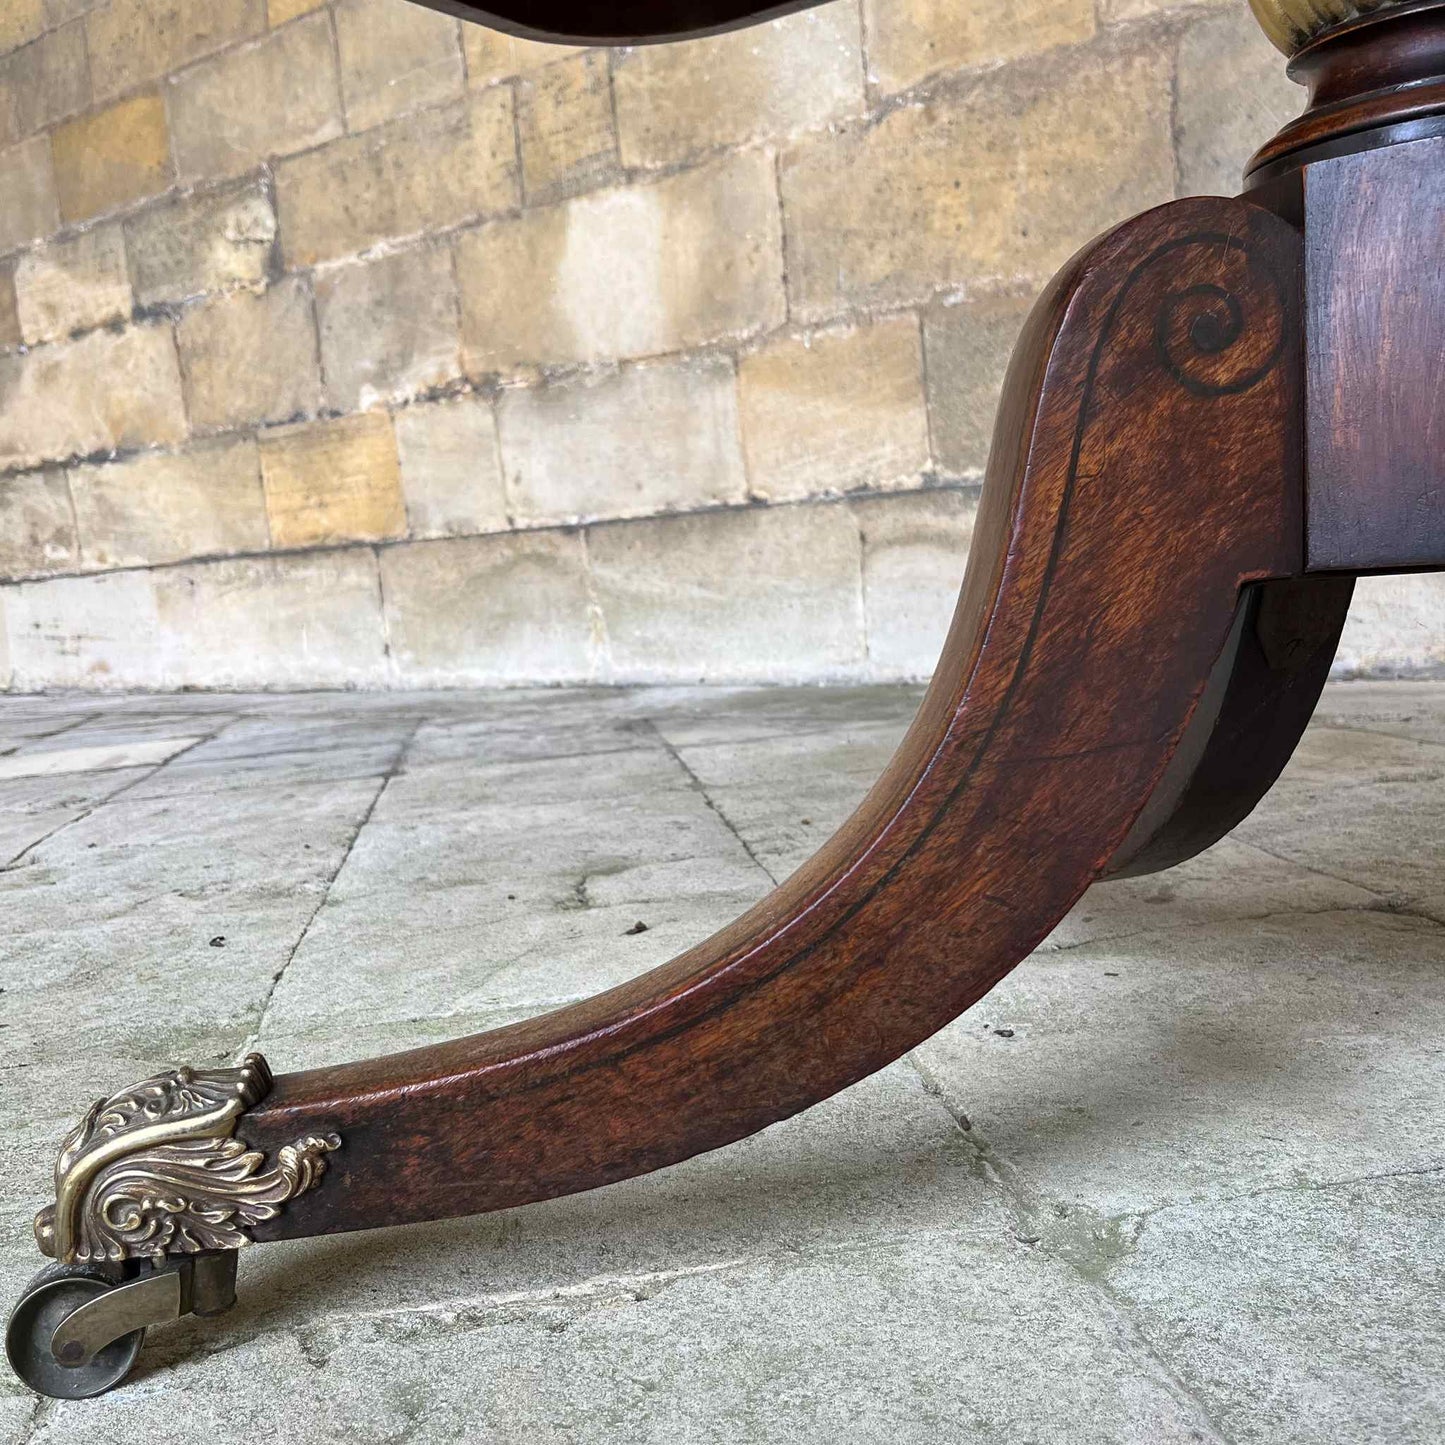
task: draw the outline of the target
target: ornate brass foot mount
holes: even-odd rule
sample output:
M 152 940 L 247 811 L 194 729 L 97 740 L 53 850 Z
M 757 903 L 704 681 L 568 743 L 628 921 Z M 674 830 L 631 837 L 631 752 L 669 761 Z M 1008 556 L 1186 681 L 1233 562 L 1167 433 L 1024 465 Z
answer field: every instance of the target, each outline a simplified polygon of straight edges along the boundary
M 218 1314 L 233 1304 L 236 1251 L 249 1244 L 254 1226 L 279 1214 L 289 1200 L 315 1187 L 325 1174 L 327 1154 L 341 1146 L 336 1134 L 309 1135 L 279 1149 L 273 1161 L 234 1137 L 237 1121 L 269 1093 L 272 1075 L 262 1055 L 252 1052 L 234 1069 L 200 1070 L 182 1066 L 95 1103 L 62 1144 L 55 1172 L 55 1200 L 36 1215 L 35 1232 L 40 1250 L 56 1262 L 30 1283 L 8 1322 L 5 1350 L 13 1368 L 34 1390 L 60 1398 L 84 1398 L 114 1387 L 131 1370 L 147 1327 L 191 1313 Z

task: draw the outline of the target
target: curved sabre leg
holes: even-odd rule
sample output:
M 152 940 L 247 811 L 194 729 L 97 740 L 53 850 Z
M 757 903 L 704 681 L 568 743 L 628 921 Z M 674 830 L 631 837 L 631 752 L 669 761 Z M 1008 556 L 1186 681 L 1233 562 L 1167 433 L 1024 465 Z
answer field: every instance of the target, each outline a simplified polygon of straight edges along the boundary
M 267 1239 L 498 1209 L 612 1182 L 727 1143 L 808 1106 L 896 1058 L 973 1003 L 1040 940 L 1116 853 L 1170 762 L 1230 633 L 1242 585 L 1300 570 L 1300 480 L 1296 467 L 1298 233 L 1243 200 L 1179 201 L 1121 227 L 1073 261 L 1032 314 L 1010 372 L 974 551 L 955 623 L 932 688 L 898 755 L 855 815 L 808 866 L 729 928 L 646 977 L 543 1019 L 387 1059 L 280 1077 L 271 1093 L 239 1122 L 239 1137 L 268 1156 L 298 1137 L 339 1136 L 326 1182 L 253 1231 Z
M 225 1261 L 239 1244 L 495 1210 L 618 1181 L 726 1144 L 807 1107 L 892 1061 L 963 1011 L 1025 957 L 1117 855 L 1170 768 L 1233 637 L 1242 588 L 1299 574 L 1303 538 L 1297 453 L 1299 234 L 1271 213 L 1240 200 L 1179 201 L 1127 223 L 1079 255 L 1050 287 L 1029 319 L 1009 372 L 969 571 L 936 677 L 898 754 L 855 814 L 808 865 L 732 925 L 658 970 L 590 1001 L 526 1023 L 383 1059 L 273 1078 L 256 1054 L 232 1071 L 174 1071 L 97 1104 L 64 1143 L 54 1203 L 37 1218 L 37 1237 L 62 1270 L 36 1283 L 12 1318 L 6 1346 L 28 1379 L 52 1393 L 59 1340 L 89 1374 L 73 1390 L 104 1388 L 125 1370 L 146 1324 L 229 1301 Z M 184 1280 L 163 1274 L 192 1260 Z

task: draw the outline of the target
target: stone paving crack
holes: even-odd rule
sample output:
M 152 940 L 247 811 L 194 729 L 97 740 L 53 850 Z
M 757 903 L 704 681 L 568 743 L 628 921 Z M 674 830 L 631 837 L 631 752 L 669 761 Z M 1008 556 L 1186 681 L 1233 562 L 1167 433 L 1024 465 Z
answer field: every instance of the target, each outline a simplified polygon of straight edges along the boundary
M 1311 724 L 1324 731 L 1349 733 L 1371 737 L 1384 737 L 1425 747 L 1437 749 L 1445 748 L 1445 742 L 1373 728 L 1369 728 L 1319 719 Z
M 54 1414 L 59 1402 L 48 1398 L 41 1398 L 36 1400 L 31 1414 L 22 1431 L 14 1440 L 14 1445 L 29 1445 L 36 1440 L 41 1429 L 49 1423 L 50 1417 Z
M 1207 1406 L 1167 1360 L 1162 1356 L 1142 1330 L 1128 1309 L 1104 1281 L 1092 1282 L 1092 1288 L 1126 1337 L 1128 1348 L 1142 1355 L 1152 1363 L 1161 1382 L 1180 1404 L 1194 1416 L 1193 1424 L 1200 1432 L 1200 1438 L 1212 1445 L 1237 1445 L 1235 1437 L 1228 1434 L 1212 1416 Z
M 1172 1202 L 1118 1216 L 1119 1220 L 1134 1220 L 1142 1224 L 1151 1219 L 1174 1210 L 1201 1207 L 1212 1208 L 1275 1195 L 1301 1193 L 1325 1193 L 1333 1190 L 1392 1180 L 1445 1174 L 1445 1164 L 1434 1164 L 1332 1179 L 1309 1180 L 1261 1186 L 1255 1189 L 1210 1196 L 1204 1199 Z
M 0 868 L 0 875 L 19 867 L 28 855 L 64 831 L 84 821 L 100 809 L 107 806 L 134 788 L 150 780 L 176 760 L 185 756 L 204 744 L 220 736 L 236 719 L 229 716 L 220 727 L 205 735 L 196 738 L 186 746 L 147 770 L 140 776 L 129 780 L 75 815 L 69 818 L 30 843 Z
M 1048 1199 L 1032 1186 L 1019 1169 L 997 1151 L 958 1108 L 915 1052 L 905 1057 L 923 1082 L 925 1090 L 940 1102 L 975 1153 L 984 1176 L 1001 1192 L 1015 1218 L 1015 1233 L 1021 1244 L 1034 1246 L 1069 1270 L 1100 1304 L 1120 1332 L 1124 1351 L 1146 1360 L 1159 1382 L 1193 1418 L 1193 1424 L 1208 1445 L 1236 1445 L 1179 1373 L 1154 1347 L 1126 1304 L 1107 1283 L 1107 1272 L 1133 1249 L 1144 1223 L 1131 1215 L 1105 1216 L 1075 1205 L 1062 1214 L 1062 1201 Z
M 1317 910 L 1299 910 L 1301 916 L 1308 912 L 1383 912 L 1409 917 L 1438 926 L 1445 926 L 1440 919 L 1419 909 L 1409 895 L 1393 895 L 1381 893 L 1368 885 L 1306 863 L 1299 859 L 1274 851 L 1255 841 L 1238 837 L 1238 842 L 1273 859 L 1302 869 L 1316 876 L 1357 888 L 1372 895 L 1377 903 L 1353 906 L 1345 905 Z M 1283 917 L 1294 910 L 1285 910 Z
M 259 1046 L 268 1013 L 281 982 L 330 896 L 331 891 L 347 864 L 362 833 L 368 824 L 387 789 L 400 772 L 415 738 L 428 719 L 425 715 L 414 722 L 399 743 L 395 753 L 381 777 L 377 787 L 347 841 L 337 864 L 323 884 L 318 901 L 304 922 L 296 939 L 279 968 L 275 972 L 260 1005 L 255 1026 L 237 1053 L 238 1060 L 248 1051 Z
M 857 1254 L 913 1239 L 966 1241 L 976 1239 L 976 1233 L 968 1229 L 919 1228 L 866 1234 L 842 1239 L 812 1241 L 802 1246 L 786 1246 L 674 1268 L 615 1275 L 595 1275 L 573 1284 L 521 1290 L 487 1296 L 349 1311 L 316 1326 L 302 1326 L 316 1333 L 362 1324 L 376 1325 L 422 1323 L 443 1327 L 482 1328 L 495 1318 L 512 1319 L 516 1314 L 567 1308 L 581 1312 L 623 1304 L 652 1302 L 665 1290 L 691 1281 L 769 1265 L 799 1265 L 841 1255 Z M 256 1329 L 251 1337 L 290 1332 L 297 1327 L 283 1323 L 275 1329 Z
M 8 757 L 16 754 L 25 746 L 31 743 L 51 740 L 97 720 L 101 715 L 97 713 L 86 713 L 61 726 L 46 732 L 31 735 L 9 748 L 0 749 L 0 756 Z
M 748 841 L 712 797 L 704 784 L 679 751 L 664 734 L 654 721 L 647 719 L 646 726 L 656 737 L 663 748 L 685 775 L 694 791 L 700 795 L 707 806 L 719 819 L 741 846 L 748 857 L 776 888 L 780 881 L 762 861 Z
M 768 1260 L 768 1254 L 753 1256 L 740 1256 L 667 1270 L 646 1271 L 634 1275 L 594 1276 L 574 1284 L 531 1290 L 523 1290 L 487 1297 L 378 1309 L 346 1314 L 344 1323 L 384 1323 L 434 1320 L 444 1324 L 479 1325 L 498 1312 L 563 1307 L 586 1308 L 622 1303 L 642 1303 L 657 1297 L 663 1290 L 685 1281 L 729 1272 Z
M 1338 902 L 1315 908 L 1274 908 L 1255 913 L 1230 914 L 1227 918 L 1200 918 L 1167 922 L 1151 927 L 1134 928 L 1115 933 L 1102 933 L 1072 942 L 1039 948 L 1032 957 L 1037 963 L 1045 964 L 1053 958 L 1089 949 L 1152 937 L 1163 937 L 1218 928 L 1223 924 L 1258 923 L 1281 919 L 1305 918 L 1336 914 L 1398 913 L 1434 922 L 1428 915 L 1413 914 L 1408 908 L 1397 908 L 1385 897 L 1375 894 L 1375 901 L 1357 904 Z

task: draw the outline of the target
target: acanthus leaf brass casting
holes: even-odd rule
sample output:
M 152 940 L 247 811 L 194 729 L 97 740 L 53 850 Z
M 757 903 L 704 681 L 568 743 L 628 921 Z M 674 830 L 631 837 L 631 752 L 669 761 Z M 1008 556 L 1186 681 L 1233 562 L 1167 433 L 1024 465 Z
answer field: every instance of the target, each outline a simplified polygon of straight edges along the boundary
M 182 1066 L 97 1102 L 63 1142 L 55 1170 L 56 1200 L 35 1217 L 35 1236 L 42 1252 L 62 1263 L 111 1262 L 243 1247 L 256 1224 L 276 1217 L 288 1201 L 316 1186 L 325 1173 L 325 1155 L 341 1145 L 336 1134 L 309 1134 L 277 1150 L 274 1164 L 233 1136 L 238 1119 L 269 1093 L 273 1079 L 262 1055 L 251 1052 L 236 1069 L 202 1070 Z

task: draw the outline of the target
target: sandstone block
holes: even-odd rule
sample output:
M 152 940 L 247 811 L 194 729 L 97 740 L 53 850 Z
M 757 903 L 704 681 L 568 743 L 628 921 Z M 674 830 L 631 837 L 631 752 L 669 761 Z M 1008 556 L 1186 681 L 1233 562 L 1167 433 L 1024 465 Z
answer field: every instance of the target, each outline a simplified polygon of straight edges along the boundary
M 88 106 L 91 96 L 83 22 L 75 22 L 52 31 L 0 61 L 0 146 L 8 145 L 44 129 Z
M 460 97 L 465 84 L 458 22 L 449 16 L 392 0 L 338 0 L 334 10 L 343 97 L 348 128 L 354 132 L 372 127 L 412 110 Z
M 152 578 L 157 574 L 138 571 L 86 577 L 66 577 L 26 583 L 5 590 L 4 616 L 12 671 L 12 687 L 26 691 L 69 687 L 95 689 L 157 684 L 158 627 Z
M 208 0 L 202 5 L 189 0 L 108 0 L 90 11 L 86 21 L 93 78 L 97 98 L 109 98 L 141 86 L 225 46 L 259 33 L 265 26 L 265 0 Z
M 87 567 L 103 568 L 147 566 L 209 555 L 264 550 L 269 542 L 256 442 L 251 438 L 227 438 L 201 444 L 181 452 L 146 452 L 120 463 L 76 468 L 69 474 L 83 561 Z
M 267 11 L 268 25 L 274 28 L 322 6 L 328 0 L 268 0 Z
M 39 348 L 27 354 L 0 357 L 0 469 L 28 467 L 47 461 L 131 447 L 175 444 L 186 436 L 186 422 L 174 341 L 169 325 L 142 325 L 116 332 L 98 329 L 77 340 Z
M 426 112 L 357 137 L 350 137 L 278 165 L 276 181 L 284 250 L 287 266 L 302 267 L 358 252 L 384 240 L 446 228 L 513 208 L 519 197 L 511 91 L 494 88 L 460 105 Z
M 1304 91 L 1287 78 L 1282 60 L 1243 5 L 1196 21 L 1179 43 L 1177 138 L 1181 194 L 1238 194 L 1244 169 L 1251 155 L 1303 108 Z
M 838 1 L 758 27 L 686 44 L 636 48 L 618 53 L 614 68 L 622 161 L 629 166 L 669 165 L 710 149 L 822 127 L 864 111 L 863 68 L 857 4 L 852 0 Z
M 0 9 L 0 51 L 8 51 L 22 45 L 40 35 L 47 21 L 42 0 L 8 0 Z
M 125 234 L 137 304 L 144 307 L 173 303 L 238 286 L 255 286 L 265 279 L 276 233 L 276 219 L 265 188 L 250 183 L 213 193 L 188 196 L 147 209 L 125 221 Z
M 416 543 L 384 549 L 380 557 L 391 651 L 400 679 L 410 686 L 500 685 L 554 681 L 587 681 L 596 675 L 598 664 L 584 547 L 577 532 L 525 532 L 478 538 Z
M 395 426 L 406 511 L 411 534 L 420 538 L 505 530 L 508 520 L 495 416 L 491 404 L 482 398 L 466 396 L 453 400 L 411 407 L 396 414 Z
M 1408 675 L 1413 671 L 1437 674 L 1445 664 L 1445 574 L 1365 577 L 1359 580 L 1333 668 L 1335 676 L 1379 676 Z
M 925 314 L 924 333 L 928 364 L 928 400 L 937 465 L 943 472 L 956 476 L 981 473 L 987 462 L 1004 375 L 1016 340 L 1032 303 L 1028 296 L 986 298 L 971 302 L 935 306 Z
M 736 386 L 732 362 L 724 357 L 631 366 L 611 375 L 542 388 L 504 391 L 497 409 L 503 466 L 513 515 L 530 522 L 552 522 L 611 516 L 635 516 L 744 500 L 747 487 L 738 437 Z
M 738 370 L 742 433 L 751 494 L 769 500 L 794 499 L 868 486 L 883 486 L 913 481 L 929 468 L 928 422 L 925 408 L 919 324 L 912 315 L 857 328 L 775 340 L 741 359 Z
M 149 686 L 219 688 L 336 688 L 385 686 L 389 679 L 375 557 L 369 548 L 308 555 L 236 559 L 163 569 L 148 575 L 154 578 L 154 608 L 161 655 Z
M 4 196 L 4 204 L 0 206 L 0 252 L 11 251 L 55 230 L 60 222 L 50 141 L 46 136 L 38 135 L 0 153 L 0 196 Z
M 595 590 L 610 648 L 612 680 L 624 683 L 656 680 L 733 682 L 856 675 L 862 669 L 864 650 L 858 527 L 845 505 L 816 505 L 718 512 L 602 525 L 588 530 L 588 545 Z
M 21 344 L 23 340 L 14 281 L 15 262 L 0 263 L 0 350 L 8 350 Z
M 329 14 L 320 13 L 274 31 L 252 44 L 185 71 L 170 82 L 169 96 L 178 171 L 184 180 L 236 175 L 270 158 L 316 146 L 343 133 L 341 99 Z
M 144 93 L 62 125 L 52 135 L 55 181 L 61 217 L 68 223 L 82 221 L 161 192 L 171 183 L 171 166 L 165 107 L 158 93 Z
M 1152 15 L 1194 5 L 1213 5 L 1217 7 L 1232 6 L 1232 0 L 1099 0 L 1099 19 L 1106 24 L 1139 19 Z
M 864 0 L 865 27 L 869 38 L 870 81 L 886 93 L 898 92 L 938 72 L 982 65 L 1034 54 L 1087 39 L 1095 32 L 1095 0 L 1011 0 L 1007 3 L 959 6 L 948 0 Z
M 528 203 L 543 203 L 592 186 L 617 170 L 617 140 L 614 123 L 611 82 L 606 54 L 591 50 L 541 68 L 519 81 L 517 93 L 518 119 L 524 188 Z
M 461 30 L 469 84 L 479 87 L 531 73 L 558 60 L 580 53 L 584 47 L 552 44 L 521 39 L 480 25 L 464 25 Z
M 768 329 L 784 320 L 781 244 L 771 157 L 747 151 L 653 184 L 606 190 L 489 225 L 458 240 L 457 258 L 467 370 L 473 374 L 513 370 L 530 363 L 586 362 L 650 355 Z
M 369 548 L 319 554 L 219 561 L 150 571 L 138 570 L 25 583 L 3 590 L 6 637 L 0 644 L 0 663 L 8 647 L 13 667 L 12 685 L 25 691 L 48 687 L 113 688 L 345 688 L 386 686 L 389 681 L 375 554 Z
M 978 499 L 974 491 L 931 490 L 876 498 L 860 498 L 851 503 L 862 535 L 864 604 L 867 622 L 869 672 L 875 678 L 893 680 L 924 679 L 932 675 L 957 602 L 972 537 Z
M 43 0 L 45 17 L 48 24 L 55 26 L 63 25 L 86 14 L 104 0 Z
M 224 428 L 282 422 L 315 413 L 320 401 L 320 386 L 312 298 L 302 277 L 289 277 L 263 293 L 237 292 L 185 313 L 178 324 L 177 334 L 190 420 L 197 429 Z
M 460 373 L 456 286 L 450 252 L 446 249 L 418 249 L 328 272 L 316 278 L 316 299 L 328 407 L 341 411 L 363 410 L 381 401 L 401 401 L 455 379 Z
M 781 165 L 793 312 L 805 320 L 822 319 L 850 307 L 896 305 L 954 287 L 1050 274 L 1088 239 L 1127 216 L 1172 197 L 1174 182 L 1170 145 L 1170 66 L 1158 52 L 1110 48 L 1077 59 L 1062 75 L 1015 67 L 989 74 L 961 97 L 895 109 L 873 126 L 801 142 Z
M 19 259 L 15 274 L 18 310 L 24 341 L 32 345 L 62 338 L 73 332 L 130 318 L 132 299 L 122 228 L 114 223 L 32 250 Z
M 76 528 L 64 473 L 55 469 L 17 474 L 0 479 L 0 578 L 11 579 L 73 568 L 78 560 Z
M 289 548 L 358 540 L 375 540 L 403 535 L 406 526 L 395 437 L 389 414 L 371 413 L 336 420 L 281 428 L 261 436 L 260 451 L 272 545 Z

